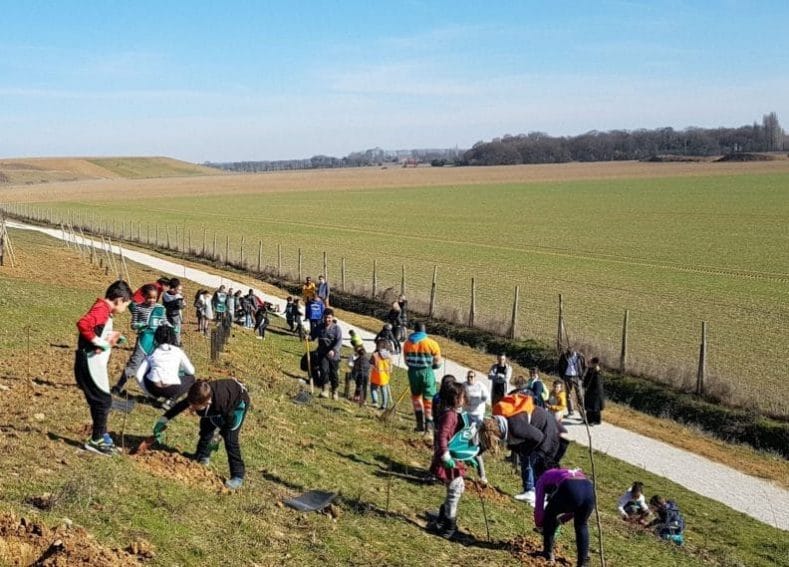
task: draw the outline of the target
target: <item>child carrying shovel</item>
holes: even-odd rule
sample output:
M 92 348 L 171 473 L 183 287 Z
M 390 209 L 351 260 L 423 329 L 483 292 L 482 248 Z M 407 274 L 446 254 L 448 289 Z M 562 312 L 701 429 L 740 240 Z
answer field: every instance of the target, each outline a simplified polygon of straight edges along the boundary
M 218 440 L 215 436 L 217 431 L 224 441 L 230 470 L 230 477 L 224 485 L 234 491 L 242 486 L 245 473 L 245 467 L 240 448 L 239 437 L 240 430 L 250 406 L 250 399 L 245 386 L 233 378 L 213 381 L 199 380 L 191 386 L 186 398 L 178 403 L 158 419 L 153 429 L 153 435 L 157 442 L 161 442 L 169 421 L 187 409 L 200 416 L 199 438 L 194 458 L 205 466 L 209 465 L 211 452 L 217 448 Z

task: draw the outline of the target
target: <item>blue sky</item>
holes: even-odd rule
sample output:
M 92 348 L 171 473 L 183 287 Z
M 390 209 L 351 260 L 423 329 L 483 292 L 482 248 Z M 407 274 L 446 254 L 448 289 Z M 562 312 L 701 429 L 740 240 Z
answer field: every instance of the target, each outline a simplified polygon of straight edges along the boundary
M 582 2 L 369 0 L 260 2 L 225 1 L 36 1 L 0 0 L 0 157 L 102 155 L 165 155 L 193 161 L 292 158 L 318 154 L 341 155 L 364 148 L 469 147 L 482 138 L 540 130 L 553 134 L 575 134 L 594 129 L 739 125 L 752 122 L 771 110 L 789 125 L 789 1 L 586 1 Z

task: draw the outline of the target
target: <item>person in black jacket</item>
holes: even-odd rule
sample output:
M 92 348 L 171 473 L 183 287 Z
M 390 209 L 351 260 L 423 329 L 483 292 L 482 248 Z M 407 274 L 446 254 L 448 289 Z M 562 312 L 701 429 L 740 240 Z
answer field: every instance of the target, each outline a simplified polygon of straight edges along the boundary
M 328 380 L 330 384 L 332 398 L 336 400 L 339 396 L 337 390 L 339 383 L 339 364 L 341 357 L 342 335 L 341 329 L 334 319 L 332 309 L 328 308 L 324 311 L 322 323 L 316 326 L 314 335 L 318 343 L 317 348 L 317 356 L 320 369 L 320 381 L 318 385 L 321 390 L 321 397 L 330 397 L 325 388 Z
M 179 402 L 158 419 L 153 430 L 153 435 L 160 443 L 168 422 L 189 408 L 200 417 L 199 438 L 194 458 L 206 467 L 210 462 L 210 454 L 217 449 L 219 440 L 216 433 L 224 440 L 230 471 L 230 478 L 225 484 L 228 489 L 235 490 L 241 487 L 245 474 L 245 467 L 240 448 L 239 432 L 250 406 L 250 399 L 245 386 L 233 378 L 213 381 L 199 380 L 190 387 L 187 397 Z
M 393 332 L 393 328 L 391 323 L 386 323 L 374 339 L 376 346 L 379 342 L 383 341 L 389 344 L 389 348 L 396 354 L 400 354 L 401 346 Z
M 583 389 L 584 405 L 587 421 L 589 425 L 599 425 L 601 422 L 601 413 L 604 408 L 604 389 L 602 373 L 599 363 L 599 359 L 595 357 L 591 359 L 591 366 L 586 372 L 583 382 Z

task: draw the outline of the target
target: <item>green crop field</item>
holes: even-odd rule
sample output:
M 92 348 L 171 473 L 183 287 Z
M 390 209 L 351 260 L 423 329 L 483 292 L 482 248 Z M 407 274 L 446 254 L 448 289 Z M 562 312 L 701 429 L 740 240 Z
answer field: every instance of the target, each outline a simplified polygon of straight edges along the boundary
M 209 253 L 217 236 L 216 254 L 224 257 L 228 239 L 231 260 L 239 260 L 241 238 L 245 237 L 247 262 L 256 268 L 259 241 L 263 241 L 263 264 L 276 265 L 276 246 L 281 243 L 283 270 L 296 274 L 298 248 L 303 250 L 303 274 L 317 275 L 322 269 L 322 253 L 327 252 L 330 281 L 339 286 L 341 257 L 346 258 L 348 285 L 361 290 L 370 287 L 374 259 L 378 266 L 378 289 L 399 289 L 402 265 L 407 271 L 407 293 L 415 306 L 426 304 L 434 265 L 438 267 L 438 312 L 463 320 L 469 310 L 471 277 L 476 278 L 478 323 L 503 329 L 508 325 L 515 285 L 520 285 L 520 334 L 552 342 L 556 336 L 558 295 L 563 294 L 569 340 L 616 366 L 618 360 L 623 312 L 630 309 L 630 368 L 687 388 L 694 385 L 702 320 L 709 323 L 709 391 L 720 398 L 784 417 L 789 413 L 785 396 L 764 395 L 785 381 L 789 318 L 789 176 L 786 172 L 707 175 L 702 168 L 699 176 L 547 181 L 520 183 L 358 189 L 326 188 L 269 192 L 267 175 L 255 176 L 260 188 L 234 192 L 239 175 L 218 179 L 214 194 L 186 195 L 183 180 L 176 195 L 167 195 L 168 180 L 155 180 L 157 191 L 145 190 L 146 200 L 128 194 L 111 201 L 112 183 L 107 184 L 106 197 L 80 200 L 75 189 L 65 201 L 46 203 L 56 215 L 76 211 L 87 221 L 126 227 L 146 240 L 158 233 L 162 244 L 167 230 L 172 243 L 202 249 L 204 234 Z

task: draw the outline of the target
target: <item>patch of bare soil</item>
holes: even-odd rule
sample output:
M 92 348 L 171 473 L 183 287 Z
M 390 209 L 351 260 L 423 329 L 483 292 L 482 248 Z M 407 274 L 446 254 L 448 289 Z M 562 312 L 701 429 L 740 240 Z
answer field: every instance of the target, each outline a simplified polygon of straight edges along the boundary
M 82 528 L 69 526 L 64 524 L 51 529 L 40 522 L 2 512 L 0 516 L 0 564 L 16 567 L 28 566 L 45 567 L 69 567 L 80 566 L 103 567 L 120 567 L 139 566 L 143 560 L 154 558 L 154 553 L 149 543 L 140 540 L 136 541 L 125 550 L 109 549 L 100 544 Z
M 751 162 L 772 161 L 776 160 L 774 156 L 766 154 L 742 152 L 744 153 L 734 153 L 725 155 L 718 159 L 717 162 Z
M 472 479 L 465 478 L 466 494 L 474 496 L 479 492 L 485 500 L 495 503 L 512 503 L 512 496 L 491 485 L 487 485 L 483 486 L 481 483 L 477 483 Z
M 141 455 L 134 455 L 134 459 L 140 466 L 156 476 L 182 482 L 190 485 L 221 492 L 226 490 L 221 479 L 210 469 L 178 453 L 172 453 L 161 451 L 149 451 Z
M 548 565 L 565 566 L 569 567 L 575 563 L 561 556 L 557 552 L 554 563 L 550 563 L 544 558 L 539 555 L 542 550 L 542 545 L 522 536 L 519 536 L 506 543 L 508 551 L 524 565 L 531 566 L 544 566 Z

